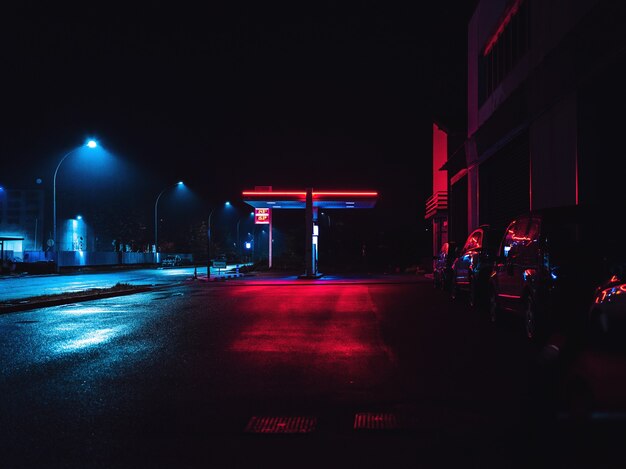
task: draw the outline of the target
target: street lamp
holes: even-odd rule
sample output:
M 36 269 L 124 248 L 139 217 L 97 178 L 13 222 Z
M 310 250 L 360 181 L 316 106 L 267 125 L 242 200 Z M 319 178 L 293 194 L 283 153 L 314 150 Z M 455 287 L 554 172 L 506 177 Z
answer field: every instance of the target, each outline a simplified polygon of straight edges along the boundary
M 58 246 L 57 233 L 57 224 L 56 191 L 56 182 L 57 174 L 61 165 L 65 160 L 69 156 L 77 150 L 82 148 L 82 146 L 74 149 L 68 152 L 62 157 L 57 166 L 54 173 L 53 180 L 53 244 L 54 250 L 57 254 L 56 257 L 55 268 L 56 272 L 59 272 Z M 85 146 L 91 149 L 97 148 L 97 141 L 91 139 L 86 142 Z
M 236 234 L 237 254 L 240 258 L 241 256 L 240 241 L 240 233 L 239 229 L 241 220 L 246 217 L 245 216 L 239 218 L 236 225 Z M 254 216 L 254 212 L 250 212 L 248 216 L 252 217 Z
M 329 214 L 325 212 L 321 212 L 321 215 L 325 215 L 328 219 L 328 226 L 330 229 L 331 223 L 331 218 Z
M 155 259 L 157 259 L 158 253 L 158 217 L 157 215 L 158 203 L 161 196 L 166 190 L 172 187 L 182 186 L 184 183 L 181 181 L 171 186 L 165 187 L 159 194 L 155 202 L 155 212 L 154 216 L 155 220 L 154 225 L 155 232 L 154 236 L 155 244 Z
M 211 274 L 210 275 L 211 261 L 211 235 L 212 231 L 211 226 L 211 218 L 214 212 L 217 207 L 214 207 L 209 214 L 208 220 L 207 231 L 207 278 L 210 278 Z M 224 207 L 230 207 L 231 203 L 227 200 L 224 204 Z

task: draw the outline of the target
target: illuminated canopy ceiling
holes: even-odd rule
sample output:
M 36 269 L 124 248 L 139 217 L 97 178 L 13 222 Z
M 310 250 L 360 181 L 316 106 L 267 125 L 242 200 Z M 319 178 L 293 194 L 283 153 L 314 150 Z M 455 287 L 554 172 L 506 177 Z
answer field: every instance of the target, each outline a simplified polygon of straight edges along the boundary
M 358 209 L 373 208 L 377 202 L 378 193 L 374 191 L 313 191 L 312 195 L 313 207 L 324 209 Z M 306 191 L 244 191 L 242 193 L 244 202 L 256 208 L 297 209 L 306 209 Z

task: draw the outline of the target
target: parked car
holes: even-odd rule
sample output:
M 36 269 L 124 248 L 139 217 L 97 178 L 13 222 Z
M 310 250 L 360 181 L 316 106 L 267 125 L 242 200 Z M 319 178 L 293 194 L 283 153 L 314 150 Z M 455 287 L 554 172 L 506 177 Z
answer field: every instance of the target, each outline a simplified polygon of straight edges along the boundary
M 603 345 L 610 348 L 626 348 L 626 270 L 624 265 L 618 265 L 613 271 L 612 276 L 596 288 L 594 298 L 589 310 L 589 321 L 588 326 L 589 342 Z
M 541 341 L 557 330 L 567 334 L 579 334 L 586 321 L 588 310 L 596 287 L 607 274 L 609 261 L 615 253 L 616 240 L 620 232 L 610 227 L 614 220 L 599 216 L 591 210 L 578 206 L 571 206 L 532 211 L 519 216 L 510 222 L 503 235 L 489 282 L 489 313 L 492 321 L 505 312 L 520 313 L 524 321 L 526 335 L 530 340 Z
M 596 289 L 589 311 L 588 323 L 580 337 L 552 337 L 544 349 L 544 357 L 549 357 L 540 390 L 545 396 L 552 396 L 551 406 L 559 418 L 578 422 L 625 421 L 626 413 L 626 326 L 626 278 L 622 268 L 620 273 L 613 274 Z
M 161 265 L 164 267 L 168 267 L 181 266 L 182 264 L 182 260 L 180 256 L 176 255 L 168 255 L 162 260 Z
M 453 240 L 442 244 L 441 248 L 438 254 L 433 257 L 433 280 L 434 288 L 448 291 L 451 285 L 452 273 L 452 265 L 456 256 L 457 245 Z
M 461 294 L 467 294 L 470 306 L 474 307 L 486 304 L 488 282 L 493 266 L 493 262 L 502 233 L 494 231 L 489 225 L 482 225 L 470 233 L 452 265 L 452 278 L 451 285 L 452 297 L 456 298 Z

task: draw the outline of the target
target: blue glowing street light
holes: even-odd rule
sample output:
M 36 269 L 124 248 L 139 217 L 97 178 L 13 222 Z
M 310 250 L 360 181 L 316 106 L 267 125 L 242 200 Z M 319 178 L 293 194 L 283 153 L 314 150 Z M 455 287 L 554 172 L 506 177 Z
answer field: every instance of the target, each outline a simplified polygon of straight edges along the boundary
M 240 258 L 241 255 L 240 242 L 240 223 L 242 219 L 246 218 L 246 216 L 243 216 L 238 219 L 236 226 L 236 240 L 237 254 Z M 247 216 L 251 218 L 252 217 L 254 216 L 254 212 L 250 212 Z
M 155 202 L 154 217 L 154 238 L 155 254 L 159 253 L 158 252 L 158 203 L 160 198 L 167 189 L 174 187 L 183 186 L 184 184 L 181 180 L 175 184 L 171 186 L 166 187 L 159 193 Z
M 53 178 L 53 246 L 54 250 L 57 254 L 55 270 L 59 272 L 58 246 L 57 233 L 57 223 L 56 182 L 57 174 L 61 165 L 65 160 L 65 159 L 76 151 L 82 148 L 82 146 L 75 148 L 65 154 L 59 162 L 55 170 Z M 95 140 L 91 139 L 86 142 L 84 146 L 93 149 L 97 147 L 97 143 Z
M 207 229 L 207 278 L 211 277 L 210 269 L 211 267 L 211 238 L 212 232 L 211 223 L 211 219 L 216 207 L 214 207 L 209 213 Z M 230 207 L 233 205 L 227 200 L 224 204 L 224 207 Z

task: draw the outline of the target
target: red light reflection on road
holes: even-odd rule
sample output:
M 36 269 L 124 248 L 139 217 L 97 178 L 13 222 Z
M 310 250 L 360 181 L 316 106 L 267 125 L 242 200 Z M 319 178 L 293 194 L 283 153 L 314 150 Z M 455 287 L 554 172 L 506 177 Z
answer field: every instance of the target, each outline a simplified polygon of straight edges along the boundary
M 237 297 L 237 311 L 248 324 L 230 346 L 231 351 L 244 352 L 275 352 L 349 355 L 373 353 L 380 353 L 380 342 L 377 335 L 375 308 L 366 285 L 324 285 L 304 286 L 270 286 L 244 287 L 233 291 L 233 295 Z M 367 321 L 367 314 L 372 319 Z

